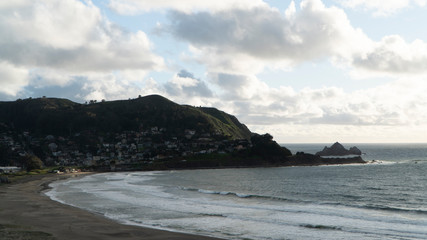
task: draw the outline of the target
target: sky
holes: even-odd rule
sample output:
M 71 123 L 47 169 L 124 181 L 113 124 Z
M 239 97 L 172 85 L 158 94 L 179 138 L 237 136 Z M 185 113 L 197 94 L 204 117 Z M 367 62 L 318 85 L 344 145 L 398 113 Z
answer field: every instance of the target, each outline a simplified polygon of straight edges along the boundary
M 234 115 L 253 132 L 272 134 L 278 143 L 404 143 L 427 142 L 427 4 L 427 0 L 296 0 L 217 0 L 213 1 L 187 0 L 16 0 L 0 2 L 0 101 L 13 101 L 20 98 L 54 97 L 67 98 L 80 103 L 92 100 L 113 100 L 135 98 L 140 95 L 159 94 L 181 104 L 214 107 Z

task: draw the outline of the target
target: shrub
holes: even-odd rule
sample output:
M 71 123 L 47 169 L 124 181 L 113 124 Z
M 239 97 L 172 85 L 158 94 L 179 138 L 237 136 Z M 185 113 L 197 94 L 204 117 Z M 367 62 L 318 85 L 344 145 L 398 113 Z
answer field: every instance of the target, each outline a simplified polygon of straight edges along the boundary
M 24 158 L 21 160 L 24 166 L 24 167 L 28 172 L 35 169 L 41 169 L 43 166 L 43 162 L 37 156 L 33 155 L 27 155 L 21 158 Z

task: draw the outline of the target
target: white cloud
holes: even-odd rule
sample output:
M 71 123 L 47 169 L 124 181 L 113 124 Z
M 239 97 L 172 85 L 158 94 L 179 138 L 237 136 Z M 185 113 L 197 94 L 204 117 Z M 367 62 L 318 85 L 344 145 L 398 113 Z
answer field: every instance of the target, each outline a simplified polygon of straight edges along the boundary
M 78 1 L 71 1 L 45 0 L 35 2 L 31 5 L 15 9 L 6 13 L 2 12 L 0 19 L 0 32 L 3 37 L 0 41 L 0 55 L 3 60 L 9 61 L 15 64 L 33 67 L 47 67 L 65 69 L 73 71 L 102 71 L 126 69 L 153 69 L 162 65 L 162 59 L 151 53 L 151 44 L 144 32 L 127 33 L 111 23 L 102 16 L 99 9 L 90 3 L 86 5 Z
M 196 85 L 200 82 L 198 80 L 193 78 L 187 77 L 181 77 L 177 75 L 169 82 L 174 85 L 175 85 L 180 89 L 187 87 L 191 87 L 198 86 Z
M 65 87 L 73 81 L 74 75 L 63 71 L 45 68 L 41 68 L 37 69 L 34 69 L 30 71 L 30 80 L 31 78 L 30 85 L 31 85 L 35 88 L 42 88 L 54 85 L 55 86 Z
M 386 36 L 379 42 L 374 44 L 372 50 L 371 50 L 359 55 L 355 55 L 352 64 L 359 71 L 352 74 L 355 76 L 359 76 L 366 77 L 374 75 L 384 75 L 390 77 L 404 75 L 414 75 L 427 74 L 427 43 L 420 40 L 416 40 L 411 43 L 408 43 L 399 36 L 395 35 L 393 36 Z
M 98 8 L 91 4 L 87 5 L 80 2 L 72 1 L 59 1 L 46 0 L 42 1 L 27 1 L 27 5 L 19 5 L 13 8 L 2 9 L 1 20 L 1 31 L 9 33 L 2 39 L 2 43 L 9 42 L 15 42 L 21 44 L 28 42 L 34 42 L 46 47 L 65 49 L 74 49 L 86 43 L 93 31 L 95 26 L 102 21 L 102 17 Z
M 249 0 L 251 1 L 243 0 L 211 1 L 189 0 L 182 0 L 178 1 L 174 0 L 163 0 L 159 1 L 145 0 L 110 0 L 109 7 L 114 10 L 120 14 L 127 15 L 132 15 L 152 10 L 175 9 L 181 11 L 189 12 L 195 10 L 204 10 L 215 11 L 227 9 L 232 8 L 250 8 L 255 6 L 266 5 L 262 0 Z
M 394 81 L 388 84 L 369 89 L 350 92 L 346 92 L 342 89 L 334 87 L 326 87 L 318 89 L 307 88 L 297 91 L 290 87 L 270 88 L 255 77 L 236 75 L 218 75 L 212 77 L 212 82 L 223 88 L 224 94 L 217 97 L 224 103 L 219 106 L 229 112 L 235 114 L 247 125 L 259 128 L 269 125 L 325 125 L 329 124 L 347 126 L 406 126 L 427 125 L 427 86 L 427 79 L 414 79 L 406 78 Z
M 150 79 L 139 81 L 137 85 L 135 82 L 131 82 L 123 81 L 121 74 L 111 73 L 106 74 L 100 73 L 87 74 L 84 79 L 80 80 L 80 82 L 83 82 L 82 91 L 84 95 L 75 96 L 81 99 L 90 100 L 95 100 L 99 101 L 103 99 L 108 100 L 121 100 L 131 98 L 135 98 L 139 95 L 147 95 L 157 93 L 163 94 L 164 92 L 161 86 L 157 84 L 154 80 Z
M 397 12 L 405 8 L 412 7 L 422 7 L 426 5 L 427 1 L 425 0 L 389 0 L 385 2 L 382 0 L 338 0 L 344 7 L 360 9 L 373 12 L 374 16 L 388 16 Z
M 251 99 L 255 97 L 257 98 L 263 95 L 264 91 L 270 88 L 263 82 L 258 80 L 255 76 L 247 75 L 240 75 L 220 73 L 211 73 L 209 77 L 210 77 L 212 83 L 216 84 L 217 86 L 221 88 L 224 93 L 224 98 L 229 99 L 238 100 Z
M 188 41 L 191 45 L 191 49 L 199 61 L 208 65 L 209 71 L 231 73 L 257 73 L 267 66 L 279 66 L 284 68 L 298 64 L 305 61 L 319 60 L 333 56 L 348 57 L 367 48 L 371 42 L 361 30 L 352 27 L 345 13 L 340 9 L 333 7 L 328 8 L 319 0 L 303 0 L 300 5 L 298 12 L 293 1 L 283 15 L 277 9 L 264 6 L 248 9 L 231 9 L 215 12 L 205 12 L 187 13 L 175 11 L 170 14 L 171 24 L 164 29 L 183 41 Z
M 123 14 L 129 14 L 155 10 L 170 9 L 170 24 L 158 24 L 166 31 L 189 44 L 190 55 L 206 68 L 205 80 L 197 78 L 191 73 L 183 70 L 170 78 L 167 82 L 158 83 L 153 79 L 146 79 L 149 71 L 160 69 L 164 66 L 162 58 L 153 53 L 154 46 L 143 31 L 127 32 L 110 22 L 92 2 L 72 0 L 40 0 L 36 1 L 5 1 L 0 4 L 0 94 L 19 97 L 25 89 L 39 94 L 43 88 L 73 95 L 74 99 L 97 100 L 110 100 L 134 98 L 139 95 L 160 94 L 183 104 L 213 106 L 237 116 L 254 131 L 271 133 L 281 141 L 337 141 L 366 141 L 373 132 L 381 139 L 387 140 L 386 135 L 393 135 L 393 141 L 399 141 L 399 137 L 422 139 L 421 130 L 427 129 L 427 43 L 421 40 L 406 42 L 401 36 L 385 36 L 381 41 L 375 42 L 368 38 L 363 31 L 352 26 L 344 11 L 336 7 L 327 7 L 319 0 L 303 0 L 297 5 L 293 0 L 284 12 L 268 6 L 260 1 L 235 0 L 231 1 L 156 1 L 110 0 L 110 7 Z M 350 69 L 355 77 L 386 76 L 396 80 L 388 84 L 370 89 L 348 92 L 340 88 L 332 87 L 295 89 L 289 86 L 271 87 L 255 76 L 266 68 L 290 69 L 296 65 L 309 61 L 322 61 L 330 58 L 336 64 Z M 381 5 L 376 1 L 353 1 L 351 7 L 369 7 L 369 11 L 379 11 Z M 390 10 L 384 5 L 381 10 L 389 14 L 400 9 L 398 3 L 392 2 Z M 422 6 L 426 1 L 408 1 L 401 6 Z
M 58 0 L 42 0 L 36 1 L 15 2 L 17 4 L 0 4 L 0 11 L 0 60 L 9 64 L 32 71 L 33 75 L 45 76 L 50 75 L 43 81 L 47 84 L 56 84 L 60 86 L 66 85 L 69 77 L 62 78 L 57 76 L 72 75 L 83 76 L 94 72 L 107 73 L 114 71 L 138 71 L 157 70 L 163 68 L 163 59 L 152 53 L 153 46 L 144 32 L 140 31 L 133 33 L 124 31 L 107 20 L 93 3 L 89 1 L 82 2 L 75 0 L 62 1 Z
M 427 125 L 419 126 L 359 126 L 337 125 L 330 124 L 328 125 L 305 125 L 294 124 L 290 125 L 253 126 L 249 126 L 252 131 L 260 133 L 268 132 L 272 134 L 277 142 L 282 143 L 304 143 L 308 142 L 313 143 L 329 143 L 331 144 L 337 141 L 344 143 L 399 143 L 403 142 L 412 143 L 420 143 L 425 142 L 425 130 L 427 130 Z
M 0 92 L 9 95 L 16 96 L 19 91 L 23 89 L 22 88 L 28 84 L 29 80 L 29 74 L 27 70 L 26 69 L 17 67 L 11 64 L 6 62 L 0 61 L 0 79 L 1 83 Z
M 139 97 L 139 95 L 143 96 L 147 95 L 156 94 L 162 95 L 178 103 L 195 105 L 200 106 L 212 106 L 218 99 L 204 81 L 197 79 L 189 72 L 183 70 L 172 77 L 169 81 L 163 84 L 158 83 L 155 79 L 150 78 L 136 81 L 126 81 L 122 72 L 112 73 L 93 73 L 78 77 L 74 76 L 70 84 L 78 82 L 77 89 L 80 89 L 79 93 L 72 97 L 81 101 L 95 100 L 100 101 L 103 99 L 108 100 L 120 100 Z
M 15 8 L 16 7 L 21 7 L 29 4 L 30 3 L 26 0 L 16 0 L 12 1 L 0 1 L 0 11 L 2 11 Z
M 425 93 L 427 89 L 426 79 L 401 79 L 388 84 L 368 89 L 351 92 L 347 92 L 342 89 L 333 87 L 326 87 L 317 89 L 307 88 L 297 91 L 291 87 L 265 88 L 256 93 L 248 98 L 242 98 L 238 96 L 231 98 L 225 98 L 219 95 L 220 100 L 213 105 L 235 115 L 253 131 L 260 133 L 270 132 L 278 142 L 333 142 L 337 141 L 348 142 L 421 142 L 426 140 L 423 134 L 427 128 L 427 97 Z M 255 79 L 253 84 L 257 84 Z
M 385 36 L 380 42 L 375 42 L 365 35 L 361 29 L 354 28 L 351 24 L 343 10 L 335 7 L 327 7 L 319 0 L 302 0 L 298 10 L 293 1 L 283 14 L 274 8 L 264 6 L 248 9 L 231 9 L 215 12 L 197 12 L 187 13 L 175 11 L 170 14 L 171 23 L 162 29 L 170 33 L 177 38 L 189 43 L 189 48 L 195 60 L 205 65 L 209 73 L 222 73 L 234 75 L 253 75 L 261 72 L 266 68 L 278 68 L 288 70 L 296 65 L 309 61 L 321 61 L 327 59 L 331 60 L 336 66 L 342 66 L 351 70 L 351 75 L 359 78 L 376 76 L 399 77 L 407 75 L 423 75 L 427 73 L 427 43 L 421 40 L 416 40 L 411 43 L 406 42 L 401 36 Z
M 307 88 L 297 91 L 291 87 L 283 87 L 276 88 L 264 87 L 245 98 L 236 95 L 237 91 L 232 94 L 225 93 L 225 97 L 220 95 L 218 101 L 214 105 L 235 115 L 253 131 L 262 133 L 268 132 L 274 135 L 280 142 L 292 142 L 307 141 L 312 142 L 337 141 L 358 142 L 367 141 L 396 142 L 409 141 L 414 142 L 426 140 L 419 132 L 427 129 L 427 83 L 426 79 L 411 79 L 405 78 L 388 84 L 368 89 L 351 92 L 347 92 L 340 88 L 328 87 L 317 89 Z M 259 83 L 257 79 L 253 77 L 252 81 L 239 81 L 253 86 L 245 86 L 245 88 L 255 88 Z M 239 87 L 238 83 L 229 83 L 223 88 L 232 87 Z

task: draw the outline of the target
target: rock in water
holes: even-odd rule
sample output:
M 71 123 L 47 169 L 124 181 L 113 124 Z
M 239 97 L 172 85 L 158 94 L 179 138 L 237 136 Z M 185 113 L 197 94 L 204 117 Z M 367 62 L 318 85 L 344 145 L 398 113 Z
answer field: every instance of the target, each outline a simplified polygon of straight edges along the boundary
M 363 153 L 356 147 L 349 148 L 351 149 L 349 150 L 345 149 L 343 145 L 342 146 L 339 142 L 335 142 L 331 147 L 326 147 L 321 151 L 316 153 L 315 155 L 324 156 L 336 156 L 355 155 L 360 155 Z
M 349 150 L 349 153 L 353 155 L 362 155 L 362 153 L 360 149 L 358 149 L 355 145 L 353 148 L 352 146 Z

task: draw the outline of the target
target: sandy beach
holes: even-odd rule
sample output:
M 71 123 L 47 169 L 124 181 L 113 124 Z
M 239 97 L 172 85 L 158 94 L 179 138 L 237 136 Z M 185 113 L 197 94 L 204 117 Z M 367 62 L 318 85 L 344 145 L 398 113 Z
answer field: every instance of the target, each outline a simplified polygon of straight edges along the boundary
M 25 179 L 12 184 L 6 184 L 0 185 L 0 239 L 5 240 L 19 239 L 44 240 L 56 239 L 60 240 L 93 239 L 107 240 L 114 239 L 127 239 L 131 240 L 135 239 L 154 240 L 166 239 L 170 240 L 185 239 L 214 240 L 214 238 L 178 233 L 121 224 L 101 216 L 70 206 L 53 201 L 41 192 L 45 190 L 48 183 L 65 178 L 76 176 L 71 174 L 67 175 L 53 175 L 31 176 Z

